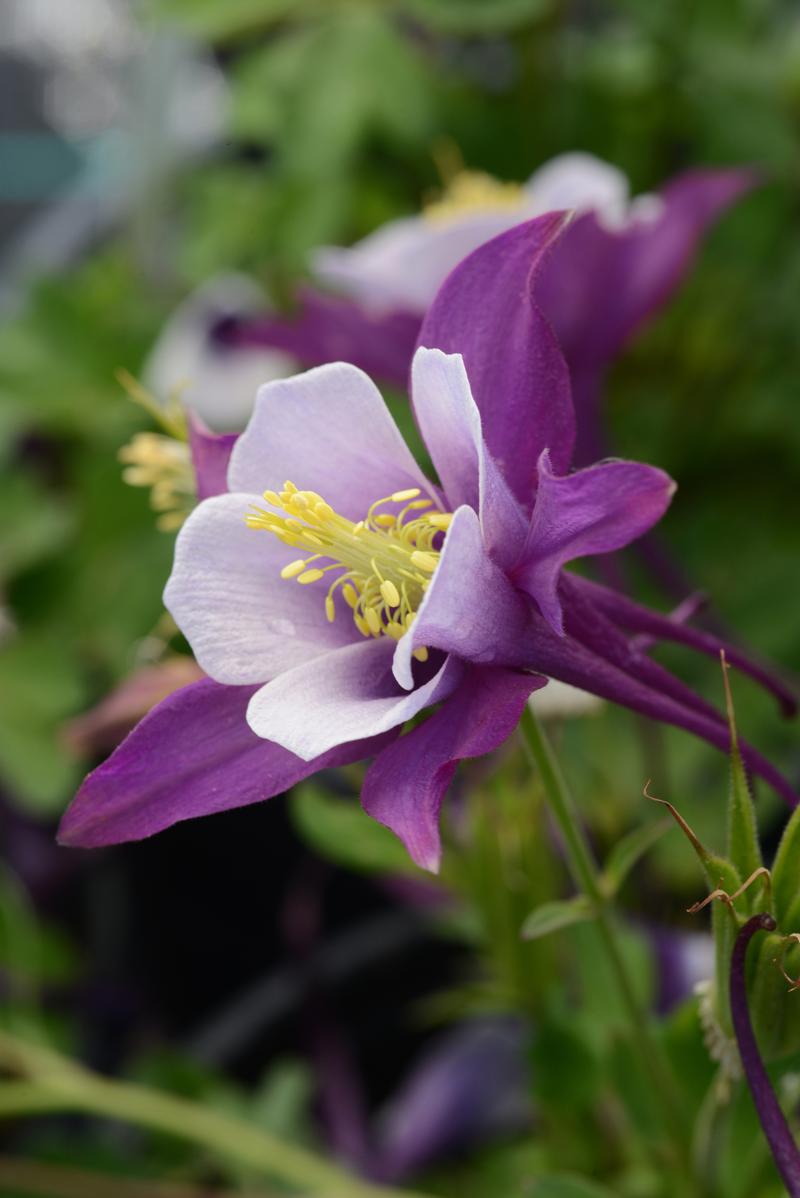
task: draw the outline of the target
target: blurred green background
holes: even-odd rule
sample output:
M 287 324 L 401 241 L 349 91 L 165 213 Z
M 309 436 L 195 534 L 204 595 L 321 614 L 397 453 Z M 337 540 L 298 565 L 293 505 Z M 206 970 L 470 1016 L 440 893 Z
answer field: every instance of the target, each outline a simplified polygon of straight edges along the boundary
M 30 111 L 3 132 L 0 205 L 6 231 L 0 365 L 0 783 L 4 804 L 52 827 L 92 761 L 78 757 L 63 734 L 64 722 L 91 707 L 147 657 L 172 556 L 172 538 L 157 531 L 147 495 L 122 483 L 117 450 L 149 420 L 127 398 L 113 375 L 120 366 L 137 375 L 167 316 L 190 290 L 217 273 L 240 269 L 256 278 L 273 304 L 285 304 L 317 244 L 348 244 L 390 218 L 413 212 L 439 187 L 436 157 L 442 144 L 456 144 L 467 167 L 522 181 L 547 158 L 572 148 L 590 151 L 627 172 L 633 193 L 650 191 L 687 166 L 755 164 L 764 184 L 735 207 L 708 237 L 694 272 L 675 300 L 614 367 L 606 405 L 617 451 L 664 467 L 680 484 L 662 536 L 741 641 L 791 672 L 800 672 L 800 460 L 798 294 L 800 283 L 800 12 L 780 0 L 582 0 L 154 0 L 141 6 L 107 5 L 121 23 L 114 38 L 68 54 L 73 76 L 90 63 L 117 90 L 105 106 L 83 95 L 72 113 L 51 78 L 63 65 L 57 23 L 47 55 L 35 38 L 9 37 L 1 64 L 27 63 L 50 107 L 32 136 Z M 571 780 L 602 844 L 640 818 L 642 781 L 651 774 L 709 839 L 720 838 L 726 763 L 706 746 L 671 731 L 646 732 L 628 712 L 609 712 L 564 728 Z M 800 768 L 797 733 L 748 682 L 735 680 L 740 729 L 795 779 Z M 663 658 L 710 700 L 721 702 L 718 667 L 674 649 Z M 667 876 L 681 894 L 698 882 L 681 845 L 670 841 L 658 849 L 655 890 Z M 72 24 L 97 21 L 103 4 L 74 2 Z M 764 828 L 774 833 L 784 813 L 764 794 Z M 55 213 L 66 231 L 54 251 L 42 230 Z M 59 188 L 38 164 L 67 162 Z M 639 594 L 664 606 L 642 576 Z

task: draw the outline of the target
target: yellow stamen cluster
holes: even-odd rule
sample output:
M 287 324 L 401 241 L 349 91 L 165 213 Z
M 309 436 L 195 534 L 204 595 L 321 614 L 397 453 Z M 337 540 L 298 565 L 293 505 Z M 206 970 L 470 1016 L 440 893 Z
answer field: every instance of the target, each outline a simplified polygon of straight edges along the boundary
M 181 526 L 196 503 L 196 488 L 189 447 L 186 443 L 170 436 L 149 432 L 140 432 L 118 452 L 119 460 L 125 464 L 122 476 L 126 484 L 151 488 L 151 506 L 158 512 L 157 527 L 163 531 L 173 531 Z
M 434 223 L 448 223 L 465 214 L 520 208 L 524 197 L 523 188 L 517 183 L 503 182 L 483 172 L 461 170 L 451 178 L 441 196 L 423 208 L 424 217 Z
M 398 641 L 410 627 L 440 558 L 440 539 L 449 526 L 453 515 L 435 510 L 431 499 L 420 498 L 420 489 L 400 490 L 371 504 L 365 518 L 355 523 L 337 514 L 318 492 L 300 490 L 288 480 L 281 492 L 264 491 L 264 498 L 273 510 L 257 508 L 246 518 L 249 527 L 273 532 L 285 545 L 301 549 L 305 553 L 282 568 L 280 576 L 307 586 L 335 573 L 324 600 L 327 619 L 332 622 L 336 615 L 335 596 L 338 590 L 351 611 L 356 628 L 364 637 L 388 636 Z M 427 649 L 420 647 L 413 652 L 417 660 L 427 660 Z M 381 511 L 387 504 L 402 505 L 397 512 Z

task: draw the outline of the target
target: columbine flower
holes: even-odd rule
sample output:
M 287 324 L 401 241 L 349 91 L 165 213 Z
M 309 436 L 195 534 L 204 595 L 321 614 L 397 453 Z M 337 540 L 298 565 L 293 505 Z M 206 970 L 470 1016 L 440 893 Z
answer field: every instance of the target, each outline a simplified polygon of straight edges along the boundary
M 501 183 L 483 174 L 465 171 L 455 177 L 442 198 L 417 215 L 388 223 L 351 248 L 320 248 L 312 262 L 318 277 L 349 298 L 325 297 L 306 290 L 295 319 L 264 317 L 230 322 L 221 335 L 232 347 L 274 346 L 288 351 L 307 366 L 343 357 L 380 377 L 404 386 L 419 323 L 448 274 L 472 251 L 509 228 L 547 211 L 571 209 L 575 217 L 538 277 L 538 302 L 555 329 L 571 371 L 579 422 L 576 458 L 582 465 L 594 460 L 602 440 L 597 409 L 602 374 L 634 332 L 667 301 L 690 269 L 702 237 L 723 211 L 755 184 L 753 173 L 745 169 L 693 170 L 674 178 L 659 193 L 630 198 L 628 181 L 619 170 L 587 153 L 566 153 L 541 166 L 524 185 Z
M 209 678 L 181 690 L 153 710 L 103 767 L 90 776 L 62 822 L 61 837 L 68 843 L 96 845 L 146 836 L 181 819 L 266 798 L 327 765 L 374 756 L 361 793 L 366 810 L 397 833 L 421 867 L 439 865 L 439 806 L 458 761 L 490 752 L 512 733 L 529 694 L 552 677 L 684 728 L 727 749 L 725 719 L 627 639 L 624 626 L 718 652 L 719 644 L 562 570 L 572 559 L 619 549 L 651 527 L 667 508 L 675 486 L 660 469 L 614 460 L 568 474 L 574 430 L 567 370 L 549 327 L 533 305 L 519 305 L 520 280 L 535 272 L 562 219 L 551 215 L 511 231 L 470 256 L 442 289 L 423 330 L 412 373 L 412 398 L 418 424 L 441 484 L 426 479 L 402 439 L 379 392 L 359 369 L 339 362 L 261 388 L 249 427 L 232 448 L 227 493 L 200 503 L 180 533 L 165 602 Z M 789 796 L 789 786 L 757 753 L 747 750 L 751 766 Z M 401 726 L 435 704 L 438 710 L 400 737 Z M 442 351 L 463 345 L 466 355 Z

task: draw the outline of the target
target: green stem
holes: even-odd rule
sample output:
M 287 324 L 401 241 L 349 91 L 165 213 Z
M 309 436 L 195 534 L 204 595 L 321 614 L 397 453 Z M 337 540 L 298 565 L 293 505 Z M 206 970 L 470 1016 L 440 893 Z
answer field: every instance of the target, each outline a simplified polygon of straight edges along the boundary
M 45 1047 L 24 1042 L 0 1031 L 0 1066 L 24 1076 L 23 1080 L 0 1082 L 0 1118 L 73 1109 L 145 1127 L 182 1138 L 267 1176 L 278 1179 L 307 1194 L 337 1198 L 402 1198 L 403 1191 L 376 1186 L 361 1180 L 303 1148 L 285 1142 L 245 1122 L 196 1103 L 135 1084 L 103 1078 Z M 405 1191 L 405 1198 L 426 1198 L 422 1194 Z
M 652 1035 L 647 1018 L 639 1003 L 618 939 L 608 900 L 601 883 L 600 872 L 555 756 L 533 711 L 527 705 L 521 719 L 520 730 L 528 753 L 539 772 L 551 812 L 557 824 L 566 852 L 568 866 L 576 884 L 589 899 L 593 907 L 596 925 L 629 1020 L 634 1041 L 653 1083 L 654 1098 L 660 1105 L 664 1127 L 672 1141 L 674 1160 L 686 1176 L 689 1170 L 689 1155 L 679 1092 L 672 1072 L 659 1043 Z

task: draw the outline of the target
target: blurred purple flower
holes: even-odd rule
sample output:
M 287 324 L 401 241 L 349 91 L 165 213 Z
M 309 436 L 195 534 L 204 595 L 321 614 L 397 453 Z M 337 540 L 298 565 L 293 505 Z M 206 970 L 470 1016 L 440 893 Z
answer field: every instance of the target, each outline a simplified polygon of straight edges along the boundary
M 659 192 L 630 199 L 627 179 L 620 171 L 587 153 L 566 153 L 546 163 L 519 187 L 468 173 L 455 179 L 475 182 L 420 215 L 390 222 L 350 248 L 322 248 L 313 261 L 316 276 L 342 293 L 336 299 L 305 290 L 295 318 L 233 316 L 216 330 L 220 342 L 245 349 L 277 348 L 309 366 L 337 359 L 350 361 L 384 380 L 405 387 L 418 326 L 444 280 L 462 259 L 494 236 L 532 217 L 558 209 L 571 209 L 576 217 L 558 242 L 537 278 L 537 300 L 555 329 L 570 370 L 578 420 L 575 462 L 581 466 L 606 455 L 599 405 L 604 371 L 637 330 L 665 304 L 691 269 L 704 234 L 731 204 L 756 184 L 755 172 L 744 168 L 692 170 L 674 178 Z
M 378 1118 L 373 1138 L 370 1175 L 385 1183 L 398 1182 L 421 1171 L 427 1165 L 465 1149 L 473 1149 L 488 1139 L 518 1132 L 530 1125 L 532 1114 L 525 1054 L 527 1035 L 523 1024 L 517 1019 L 495 1017 L 472 1020 L 439 1037 L 423 1055 Z
M 87 779 L 61 824 L 62 841 L 89 846 L 139 838 L 190 817 L 268 798 L 319 769 L 376 755 L 361 792 L 365 809 L 399 836 L 418 865 L 435 871 L 440 858 L 438 811 L 458 761 L 490 752 L 512 733 L 530 693 L 552 677 L 691 731 L 726 751 L 728 727 L 717 711 L 636 647 L 622 629 L 686 642 L 716 655 L 720 645 L 563 570 L 571 560 L 620 548 L 650 528 L 666 510 L 675 486 L 661 470 L 615 460 L 568 474 L 575 432 L 568 373 L 552 332 L 530 297 L 540 264 L 562 225 L 562 215 L 552 214 L 511 230 L 475 252 L 448 278 L 424 322 L 413 365 L 412 396 L 416 419 L 442 485 L 438 489 L 420 472 L 373 383 L 356 368 L 339 362 L 263 387 L 247 430 L 234 445 L 228 476 L 229 492 L 201 502 L 180 532 L 165 601 L 209 678 L 182 689 L 152 711 L 109 760 Z M 768 762 L 747 747 L 746 760 L 792 802 L 794 792 Z M 436 713 L 400 738 L 401 726 L 433 704 Z

